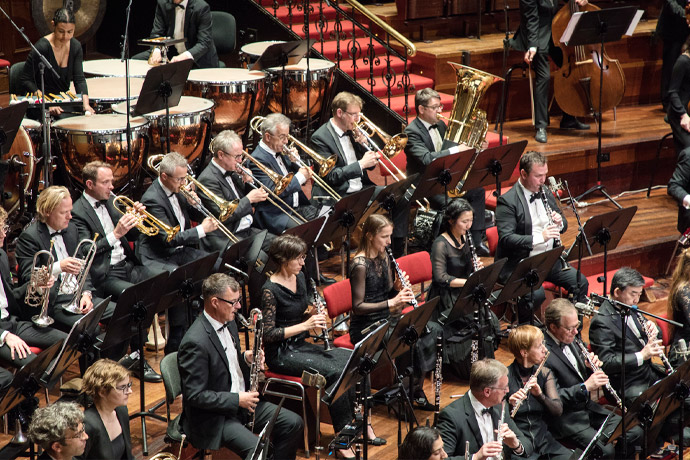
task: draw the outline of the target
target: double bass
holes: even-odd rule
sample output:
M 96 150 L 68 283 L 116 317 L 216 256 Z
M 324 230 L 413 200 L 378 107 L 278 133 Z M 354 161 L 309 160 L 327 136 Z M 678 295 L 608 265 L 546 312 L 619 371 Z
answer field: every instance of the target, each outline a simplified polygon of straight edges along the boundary
M 563 51 L 563 64 L 554 76 L 554 95 L 558 104 L 563 111 L 574 116 L 581 117 L 596 115 L 599 110 L 600 86 L 600 64 L 603 68 L 603 91 L 601 95 L 601 111 L 605 112 L 619 105 L 625 92 L 625 76 L 618 60 L 609 58 L 605 51 L 601 56 L 601 47 L 597 44 L 572 46 L 567 46 L 559 41 L 573 14 L 579 11 L 593 11 L 601 9 L 591 3 L 581 7 L 573 0 L 569 0 L 567 4 L 558 11 L 554 17 L 552 24 L 552 34 L 553 42 Z

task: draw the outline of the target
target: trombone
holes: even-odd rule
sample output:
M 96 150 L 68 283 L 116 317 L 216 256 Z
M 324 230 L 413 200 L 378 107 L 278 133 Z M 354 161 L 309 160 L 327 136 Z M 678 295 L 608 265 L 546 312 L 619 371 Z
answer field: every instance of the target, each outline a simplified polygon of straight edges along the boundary
M 216 223 L 220 231 L 228 238 L 231 243 L 235 244 L 240 241 L 218 218 L 205 207 L 203 205 L 198 198 L 192 195 L 191 185 L 194 183 L 189 180 L 191 176 L 188 173 L 180 189 L 180 193 L 187 199 L 191 206 Z M 164 154 L 157 154 L 149 157 L 146 164 L 159 175 L 159 164 Z M 194 182 L 198 182 L 195 179 Z
M 81 259 L 82 264 L 79 273 L 76 275 L 65 273 L 62 279 L 58 290 L 58 294 L 74 294 L 68 305 L 62 308 L 71 313 L 80 314 L 79 304 L 85 282 L 89 271 L 97 251 L 96 240 L 100 234 L 95 233 L 93 240 L 85 239 L 81 240 L 75 250 L 72 258 L 77 258 L 82 251 L 82 245 L 88 245 L 89 249 L 83 259 Z
M 128 197 L 123 195 L 114 197 L 113 204 L 115 209 L 124 215 L 127 214 L 133 215 L 137 220 L 136 227 L 140 232 L 147 236 L 154 236 L 159 233 L 159 229 L 165 232 L 167 236 L 165 241 L 170 242 L 179 231 L 180 229 L 179 225 L 173 227 L 166 224 L 144 210 L 136 210 L 133 201 Z
M 312 179 L 321 187 L 333 198 L 338 202 L 342 197 L 323 179 L 333 168 L 337 161 L 337 155 L 333 155 L 327 159 L 323 157 L 290 134 L 287 134 L 290 144 L 284 147 L 283 151 L 288 150 L 288 154 L 298 163 L 300 167 L 309 168 L 300 157 L 297 151 L 297 146 L 313 159 L 313 161 L 319 165 L 319 170 L 314 172 L 317 174 L 312 175 Z M 261 125 L 265 118 L 261 116 L 255 116 L 250 123 L 251 128 L 258 133 L 262 134 L 261 129 Z
M 48 308 L 50 293 L 50 289 L 41 286 L 47 285 L 51 277 L 51 272 L 54 261 L 52 250 L 55 242 L 51 238 L 49 250 L 41 250 L 35 253 L 33 259 L 33 263 L 30 280 L 28 284 L 24 300 L 27 306 L 34 307 L 41 307 L 39 315 L 32 316 L 32 322 L 39 327 L 47 327 L 54 323 L 54 319 L 48 316 Z M 47 255 L 48 259 L 45 265 L 38 265 L 40 255 Z

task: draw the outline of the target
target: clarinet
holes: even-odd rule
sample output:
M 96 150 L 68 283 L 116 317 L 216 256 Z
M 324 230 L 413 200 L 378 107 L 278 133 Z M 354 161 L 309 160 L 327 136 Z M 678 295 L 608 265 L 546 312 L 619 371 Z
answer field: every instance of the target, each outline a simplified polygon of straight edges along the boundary
M 244 327 L 253 329 L 254 333 L 253 354 L 253 361 L 250 367 L 249 387 L 248 392 L 258 392 L 260 373 L 261 372 L 259 355 L 262 348 L 263 336 L 263 317 L 260 309 L 254 308 L 248 313 L 252 321 L 247 320 L 241 313 L 237 312 L 237 317 Z M 252 432 L 255 422 L 255 411 L 247 425 Z
M 556 225 L 552 215 L 553 211 L 550 205 L 549 205 L 546 193 L 551 193 L 546 185 L 542 185 L 539 191 L 539 195 L 540 197 L 546 212 L 549 225 Z M 562 246 L 562 243 L 560 237 L 554 237 L 554 247 Z M 561 254 L 560 258 L 563 264 L 563 270 L 567 270 L 568 266 L 567 262 Z M 560 230 L 562 228 L 562 224 Z
M 503 443 L 503 435 L 501 435 L 501 433 L 500 429 L 505 419 L 505 398 L 502 402 L 501 409 L 501 416 L 499 421 L 498 426 L 496 441 L 502 445 Z M 498 455 L 493 458 L 496 460 L 503 460 L 503 451 L 501 451 Z
M 477 337 L 478 331 L 476 332 L 471 341 L 471 352 L 470 359 L 472 364 L 479 360 L 479 342 Z M 475 324 L 479 325 L 479 310 L 474 311 L 474 318 Z
M 469 248 L 473 266 L 474 273 L 480 269 L 480 260 L 478 256 L 470 233 L 469 232 L 465 234 L 467 244 Z
M 395 259 L 393 255 L 391 247 L 386 247 L 386 251 L 396 271 L 397 275 L 401 282 L 404 288 L 411 288 L 407 281 L 405 281 L 402 270 Z M 415 297 L 413 295 L 413 299 L 409 302 L 414 308 L 418 308 L 418 303 Z
M 515 417 L 516 414 L 522 403 L 526 400 L 529 395 L 528 391 L 531 389 L 532 385 L 530 381 L 533 377 L 539 375 L 548 358 L 550 351 L 547 351 L 543 360 L 540 364 L 535 372 L 528 380 L 523 387 L 525 394 L 524 398 L 517 401 L 511 413 L 511 417 Z
M 441 397 L 442 375 L 442 368 L 443 360 L 442 355 L 443 341 L 443 337 L 442 333 L 439 333 L 436 341 L 436 363 L 433 377 L 434 379 L 435 401 L 434 427 L 437 426 L 441 408 Z
M 602 369 L 599 368 L 589 356 L 589 352 L 584 344 L 580 338 L 576 336 L 574 341 L 577 346 L 581 352 L 585 360 L 589 363 L 590 367 L 593 372 L 597 372 Z M 610 383 L 606 383 L 605 387 L 614 398 L 618 407 L 623 411 L 623 405 L 622 401 Z
M 314 295 L 314 300 L 315 306 L 319 315 L 326 315 L 326 311 L 323 300 L 318 292 L 316 284 L 314 280 L 310 278 L 311 285 L 313 289 Z M 324 328 L 321 333 L 320 337 L 324 342 L 324 351 L 329 352 L 333 349 L 330 343 L 328 333 L 328 329 Z
M 655 326 L 651 322 L 647 321 L 644 317 L 639 311 L 635 310 L 638 320 L 643 326 L 644 331 L 646 334 L 649 341 L 656 339 L 658 332 Z M 674 372 L 674 368 L 672 366 L 665 353 L 662 348 L 660 358 L 665 368 L 666 373 L 669 375 Z

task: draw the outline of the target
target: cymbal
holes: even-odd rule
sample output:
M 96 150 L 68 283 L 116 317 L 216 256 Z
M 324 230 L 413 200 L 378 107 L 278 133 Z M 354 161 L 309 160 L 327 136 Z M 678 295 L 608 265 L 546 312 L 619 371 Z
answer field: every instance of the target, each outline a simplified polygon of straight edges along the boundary
M 31 0 L 31 6 L 33 21 L 40 35 L 44 36 L 52 32 L 52 20 L 55 12 L 58 8 L 65 7 L 72 8 L 75 14 L 75 38 L 82 42 L 87 41 L 93 36 L 98 29 L 104 17 L 106 5 L 106 0 Z

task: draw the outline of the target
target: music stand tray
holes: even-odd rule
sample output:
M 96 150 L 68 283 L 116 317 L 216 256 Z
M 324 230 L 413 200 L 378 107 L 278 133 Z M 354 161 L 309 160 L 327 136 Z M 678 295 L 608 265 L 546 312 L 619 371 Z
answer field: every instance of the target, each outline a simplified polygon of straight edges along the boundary
M 450 324 L 462 317 L 474 311 L 473 306 L 480 307 L 490 296 L 497 281 L 501 271 L 508 258 L 503 258 L 485 267 L 470 274 L 457 299 L 447 316 L 442 322 L 443 325 Z
M 177 106 L 181 98 L 183 90 L 191 69 L 194 63 L 192 59 L 181 61 L 151 68 L 147 73 L 133 113 L 136 115 L 141 115 Z
M 16 104 L 13 104 L 6 108 L 0 109 L 0 152 L 3 156 L 8 154 L 14 141 L 16 135 L 20 127 L 29 105 L 28 101 L 24 101 Z
M 486 149 L 479 152 L 471 171 L 462 187 L 463 190 L 469 190 L 493 184 L 496 186 L 497 196 L 500 196 L 500 183 L 509 179 L 527 145 L 527 140 L 521 141 Z
M 266 48 L 259 58 L 250 68 L 252 71 L 297 64 L 302 60 L 309 50 L 310 47 L 315 43 L 315 39 L 306 39 L 274 44 Z
M 438 194 L 444 194 L 450 189 L 454 188 L 457 183 L 462 179 L 464 173 L 468 168 L 475 154 L 475 149 L 471 149 L 452 154 L 437 158 L 430 163 L 422 174 L 413 193 L 410 201 L 419 200 Z
M 591 251 L 590 256 L 606 251 L 609 251 L 616 248 L 629 225 L 637 210 L 637 206 L 634 206 L 626 208 L 612 211 L 602 214 L 593 216 L 588 219 L 583 226 L 587 240 L 590 244 Z M 581 244 L 582 244 L 581 238 L 577 238 L 573 244 L 568 250 L 568 255 L 567 260 L 577 259 Z M 582 247 L 588 251 L 586 245 Z

